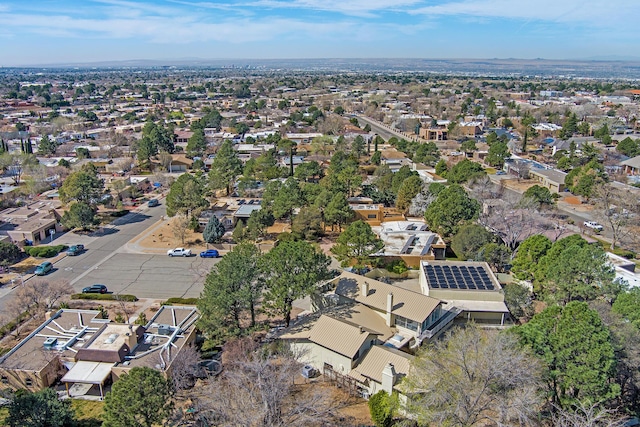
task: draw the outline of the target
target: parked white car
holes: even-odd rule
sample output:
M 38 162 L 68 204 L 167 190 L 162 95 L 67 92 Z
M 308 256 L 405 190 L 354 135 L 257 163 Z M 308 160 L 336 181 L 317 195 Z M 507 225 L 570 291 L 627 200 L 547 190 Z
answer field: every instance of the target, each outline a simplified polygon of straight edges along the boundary
M 178 256 L 187 257 L 191 256 L 191 251 L 190 249 L 180 248 L 176 248 L 167 251 L 167 255 L 171 257 Z
M 600 232 L 603 230 L 603 226 L 596 222 L 592 221 L 586 221 L 583 223 L 585 227 L 590 228 L 598 232 Z

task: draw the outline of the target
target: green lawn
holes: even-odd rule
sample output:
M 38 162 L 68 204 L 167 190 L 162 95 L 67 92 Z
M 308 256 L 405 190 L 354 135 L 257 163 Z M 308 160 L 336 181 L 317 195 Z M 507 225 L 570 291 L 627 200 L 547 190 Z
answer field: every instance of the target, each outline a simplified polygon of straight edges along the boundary
M 79 427 L 98 427 L 102 425 L 102 417 L 104 402 L 98 401 L 93 401 L 76 399 L 72 399 L 72 407 L 76 415 Z

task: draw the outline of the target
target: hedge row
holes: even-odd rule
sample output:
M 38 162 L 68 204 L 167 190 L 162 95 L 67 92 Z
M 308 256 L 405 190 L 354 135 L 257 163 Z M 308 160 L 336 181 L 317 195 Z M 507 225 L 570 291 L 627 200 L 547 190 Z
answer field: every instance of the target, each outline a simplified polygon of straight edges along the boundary
M 116 294 L 108 294 L 88 293 L 72 294 L 71 297 L 73 299 L 99 300 L 118 301 L 132 302 L 139 301 L 137 297 L 133 295 L 123 294 L 120 295 Z
M 31 256 L 35 257 L 50 258 L 55 256 L 62 251 L 68 249 L 68 246 L 64 245 L 57 245 L 53 246 L 41 246 L 25 247 L 25 253 Z
M 198 298 L 188 298 L 172 297 L 174 298 L 169 298 L 169 299 L 162 303 L 162 305 L 174 305 L 178 304 L 187 305 L 196 305 L 198 301 Z

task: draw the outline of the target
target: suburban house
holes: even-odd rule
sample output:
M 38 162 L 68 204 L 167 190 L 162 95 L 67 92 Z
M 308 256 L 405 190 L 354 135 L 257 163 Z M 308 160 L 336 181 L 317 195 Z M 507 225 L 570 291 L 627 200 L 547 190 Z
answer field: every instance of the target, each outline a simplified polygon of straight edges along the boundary
M 486 262 L 477 262 L 465 261 L 461 262 L 441 261 L 423 261 L 420 265 L 419 282 L 422 293 L 429 296 L 443 301 L 443 309 L 449 312 L 457 312 L 457 319 L 462 322 L 471 321 L 480 324 L 503 326 L 509 319 L 509 311 L 504 301 L 504 293 L 497 279 Z
M 62 205 L 60 201 L 56 200 L 42 200 L 23 206 L 15 208 L 8 208 L 0 212 L 0 233 L 8 236 L 12 242 L 19 244 L 36 245 L 50 237 L 53 234 L 64 231 L 60 223 L 61 215 L 58 211 Z
M 466 122 L 458 123 L 458 127 L 462 136 L 470 137 L 474 137 L 482 134 L 483 130 L 483 123 L 479 121 L 470 121 Z
M 393 259 L 402 259 L 409 267 L 419 267 L 421 260 L 445 260 L 446 242 L 437 234 L 429 231 L 427 224 L 423 221 L 389 221 L 380 224 L 382 225 L 372 227 L 373 232 L 378 235 L 385 245 L 381 252 L 373 255 Z
M 185 130 L 175 130 L 174 133 L 174 140 L 175 144 L 181 146 L 186 147 L 187 143 L 188 145 L 188 140 L 193 136 L 194 132 L 189 131 Z
M 635 157 L 631 158 L 621 162 L 618 164 L 623 168 L 623 172 L 628 175 L 640 175 L 640 155 Z
M 362 387 L 364 397 L 370 396 L 382 390 L 390 394 L 394 391 L 403 392 L 396 387 L 404 376 L 408 374 L 411 362 L 414 356 L 396 349 L 381 345 L 376 345 L 371 347 L 362 359 L 358 366 L 349 373 L 349 376 L 355 379 Z
M 452 325 L 460 310 L 448 311 L 444 309 L 445 302 L 433 297 L 351 273 L 345 272 L 322 287 L 322 293 L 312 296 L 312 312 L 296 320 L 291 327 L 278 334 L 278 338 L 288 344 L 295 354 L 299 354 L 304 362 L 329 375 L 348 377 L 357 384 L 358 389 L 364 397 L 373 394 L 380 390 L 393 391 L 401 378 L 407 374 L 413 352 L 425 341 L 436 339 Z
M 188 169 L 192 168 L 193 164 L 193 160 L 190 159 L 183 155 L 179 154 L 172 154 L 172 159 L 169 165 L 168 170 L 169 173 L 182 173 L 187 172 Z
M 387 208 L 382 204 L 360 203 L 351 203 L 349 204 L 355 215 L 354 220 L 362 220 L 372 226 L 378 226 L 387 221 L 402 221 L 406 219 L 403 214 L 394 208 Z
M 430 127 L 426 128 L 421 128 L 419 132 L 419 136 L 424 139 L 429 140 L 444 141 L 448 139 L 448 131 L 447 127 Z
M 198 218 L 198 222 L 200 227 L 206 227 L 207 224 L 212 216 L 216 216 L 221 224 L 225 227 L 225 230 L 232 230 L 234 225 L 234 219 L 233 217 L 234 211 L 226 209 L 227 205 L 223 202 L 218 202 L 216 205 L 225 207 L 220 207 L 214 206 L 212 210 L 206 210 L 202 212 Z
M 340 276 L 330 281 L 323 287 L 324 293 L 312 297 L 313 311 L 321 311 L 328 307 L 346 305 L 360 304 L 376 313 L 393 332 L 393 335 L 381 343 L 396 348 L 411 347 L 416 348 L 423 340 L 433 338 L 442 330 L 443 322 L 443 317 L 448 317 L 442 309 L 443 302 L 438 299 L 413 291 L 355 274 L 344 272 Z M 373 326 L 369 325 L 371 330 L 377 330 Z M 367 327 L 366 323 L 358 326 Z
M 287 133 L 286 138 L 298 144 L 306 144 L 311 143 L 314 138 L 323 136 L 325 134 L 316 132 L 314 133 Z
M 254 200 L 250 200 L 249 203 L 244 203 L 232 214 L 234 225 L 241 220 L 246 223 L 253 212 L 261 209 L 261 205 L 258 203 L 254 203 Z M 256 202 L 260 202 L 257 199 Z
M 567 174 L 561 171 L 553 169 L 537 169 L 533 168 L 529 170 L 529 175 L 532 180 L 538 181 L 539 185 L 543 186 L 553 193 L 562 193 L 565 189 L 565 178 Z
M 49 387 L 59 380 L 66 384 L 68 396 L 101 399 L 104 395 L 104 387 L 117 379 L 133 367 L 144 366 L 159 369 L 166 373 L 170 371 L 171 365 L 180 351 L 195 340 L 195 323 L 200 317 L 195 307 L 177 306 L 162 306 L 146 325 L 120 324 L 99 317 L 100 311 L 93 310 L 61 309 L 55 313 L 0 359 L 0 382 L 4 387 L 34 391 Z

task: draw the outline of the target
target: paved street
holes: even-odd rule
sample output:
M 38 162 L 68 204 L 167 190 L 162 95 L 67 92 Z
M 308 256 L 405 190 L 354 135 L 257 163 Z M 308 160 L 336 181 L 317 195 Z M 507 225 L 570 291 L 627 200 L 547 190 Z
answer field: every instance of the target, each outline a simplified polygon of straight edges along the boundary
M 392 137 L 408 139 L 400 132 L 380 126 L 376 121 L 366 117 L 362 116 L 357 116 L 358 121 L 361 127 L 363 127 L 367 124 L 369 124 L 371 128 L 372 132 L 376 133 L 386 140 L 390 139 Z
M 172 258 L 167 256 L 165 251 L 154 251 L 159 253 L 145 253 L 135 244 L 126 244 L 157 223 L 167 212 L 163 202 L 160 206 L 153 208 L 141 207 L 138 212 L 128 214 L 90 236 L 67 233 L 55 237 L 53 244 L 69 244 L 82 243 L 86 248 L 85 252 L 75 257 L 65 257 L 54 264 L 54 271 L 46 276 L 46 280 L 67 279 L 78 292 L 84 287 L 96 283 L 105 284 L 110 291 L 135 295 L 140 298 L 165 299 L 171 297 L 198 297 L 203 287 L 204 278 L 218 259 L 202 259 L 198 257 L 182 258 Z M 0 289 L 0 311 L 5 311 L 8 303 L 13 296 L 13 290 L 8 285 Z

